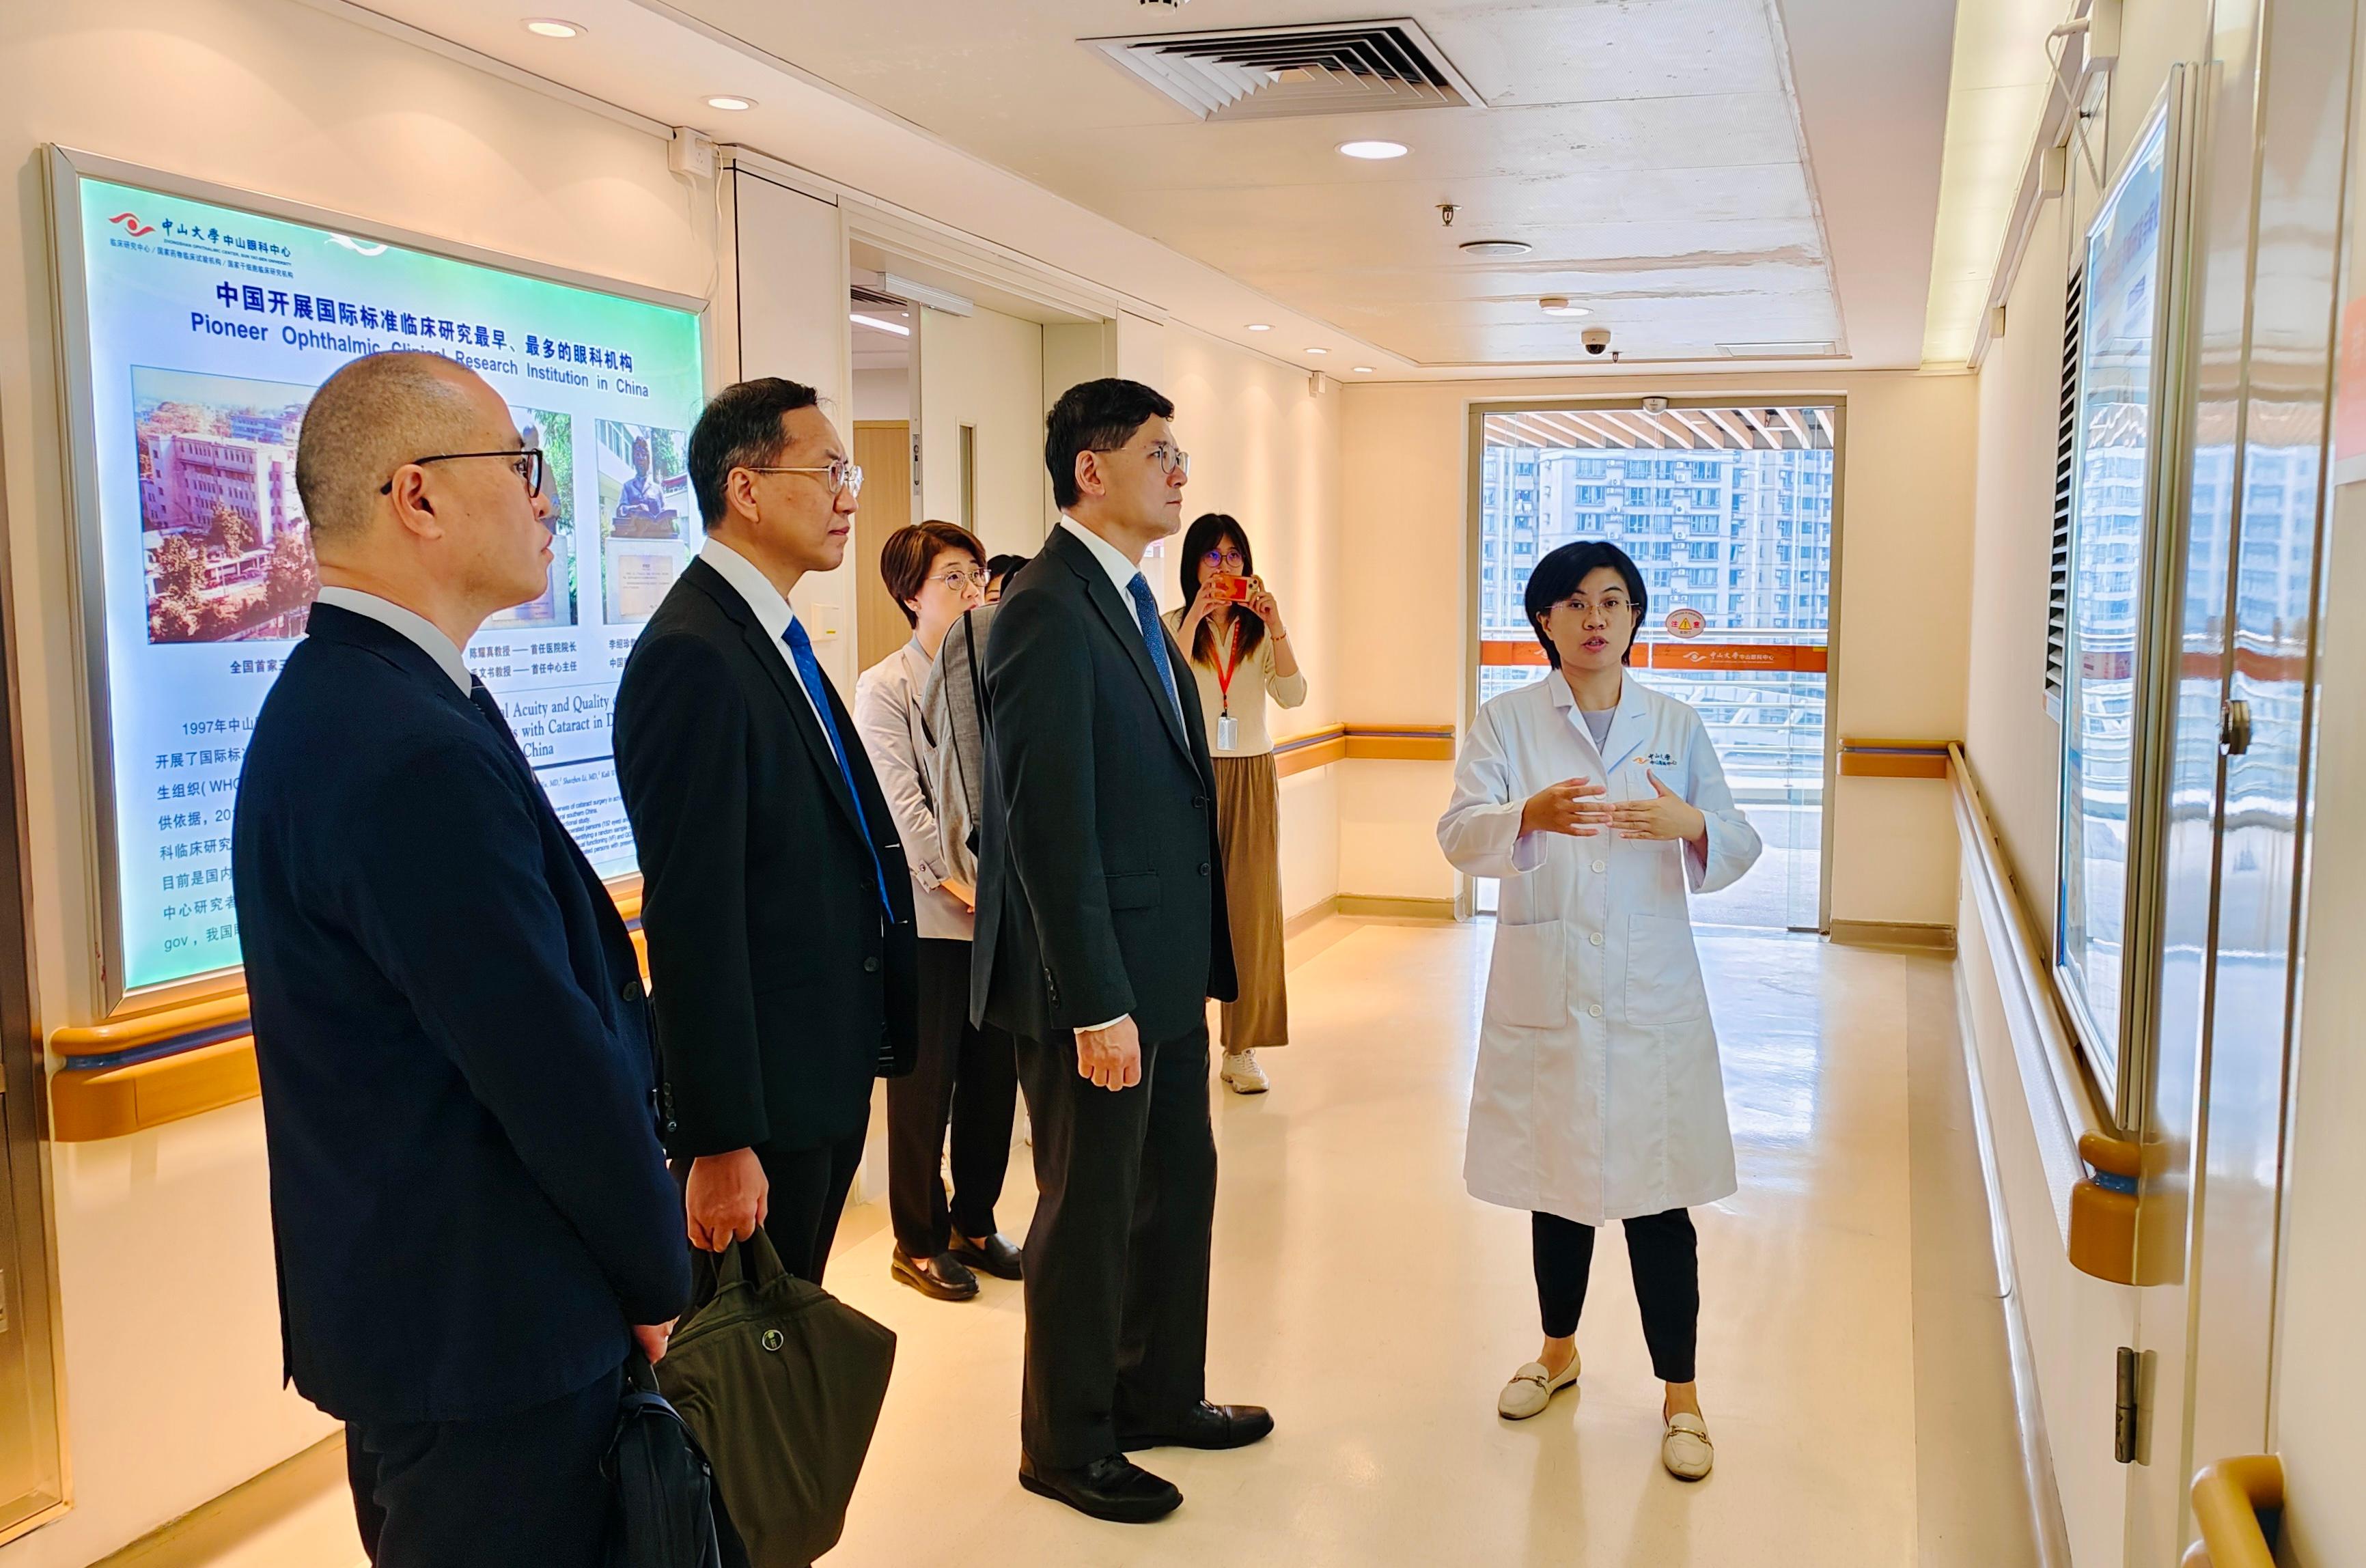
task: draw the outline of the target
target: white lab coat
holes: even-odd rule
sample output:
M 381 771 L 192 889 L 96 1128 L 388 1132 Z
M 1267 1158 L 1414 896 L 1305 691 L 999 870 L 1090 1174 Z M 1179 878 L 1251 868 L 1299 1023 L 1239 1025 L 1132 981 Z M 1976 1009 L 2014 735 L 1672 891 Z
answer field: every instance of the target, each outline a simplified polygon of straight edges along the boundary
M 1500 904 L 1470 1104 L 1465 1169 L 1468 1190 L 1483 1201 L 1592 1224 L 1717 1201 L 1738 1186 L 1717 1045 L 1687 909 L 1687 891 L 1711 892 L 1733 883 L 1757 861 L 1762 840 L 1735 805 L 1702 720 L 1688 705 L 1627 677 L 1606 744 L 1598 750 L 1558 671 L 1485 704 L 1459 758 L 1454 796 L 1436 830 L 1447 858 L 1468 874 L 1500 879 Z M 1538 789 L 1577 776 L 1609 783 L 1609 801 L 1651 798 L 1652 774 L 1707 817 L 1707 860 L 1684 843 L 1518 832 L 1523 806 Z

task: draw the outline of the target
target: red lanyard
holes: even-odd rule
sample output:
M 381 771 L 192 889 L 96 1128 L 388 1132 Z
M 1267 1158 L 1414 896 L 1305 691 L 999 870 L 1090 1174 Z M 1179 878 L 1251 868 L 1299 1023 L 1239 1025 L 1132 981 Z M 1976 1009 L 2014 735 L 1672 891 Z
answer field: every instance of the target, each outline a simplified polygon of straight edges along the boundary
M 1239 612 L 1235 610 L 1230 619 L 1228 641 L 1224 656 L 1220 660 L 1216 667 L 1222 700 L 1222 714 L 1229 716 L 1229 689 L 1238 666 L 1238 647 L 1240 636 Z

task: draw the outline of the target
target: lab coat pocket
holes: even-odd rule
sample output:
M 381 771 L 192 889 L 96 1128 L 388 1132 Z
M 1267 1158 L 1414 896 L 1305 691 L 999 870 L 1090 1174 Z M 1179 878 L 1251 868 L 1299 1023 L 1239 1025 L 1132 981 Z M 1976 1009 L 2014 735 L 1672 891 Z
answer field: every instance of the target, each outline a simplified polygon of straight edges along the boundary
M 1689 920 L 1682 917 L 1635 914 L 1629 918 L 1625 993 L 1628 1019 L 1634 1023 L 1676 1023 L 1704 1017 L 1707 1010 L 1706 992 Z
M 1530 1028 L 1560 1028 L 1568 1022 L 1567 964 L 1563 922 L 1557 920 L 1521 925 L 1498 925 L 1495 934 L 1484 1008 L 1487 1018 L 1499 1022 Z

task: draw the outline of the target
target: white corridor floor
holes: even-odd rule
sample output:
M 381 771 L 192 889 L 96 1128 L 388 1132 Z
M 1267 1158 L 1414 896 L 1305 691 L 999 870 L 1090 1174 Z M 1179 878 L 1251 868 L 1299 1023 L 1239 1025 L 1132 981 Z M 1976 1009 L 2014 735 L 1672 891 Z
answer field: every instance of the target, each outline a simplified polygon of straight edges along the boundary
M 1739 1155 L 1741 1192 L 1697 1215 L 1704 1265 L 1700 1386 L 1718 1459 L 1713 1477 L 1687 1486 L 1660 1470 L 1658 1405 L 1617 1231 L 1603 1236 L 1580 1339 L 1585 1376 L 1535 1420 L 1508 1425 L 1493 1413 L 1498 1387 L 1538 1347 L 1526 1217 L 1470 1201 L 1459 1178 L 1475 1025 L 1492 929 L 1330 919 L 1290 945 L 1293 1045 L 1270 1055 L 1271 1094 L 1213 1101 L 1222 1156 L 1210 1359 L 1211 1396 L 1272 1406 L 1279 1429 L 1266 1444 L 1227 1455 L 1161 1450 L 1142 1457 L 1187 1494 L 1177 1514 L 1151 1527 L 1106 1526 L 1021 1491 L 1015 1482 L 1022 1312 L 1020 1286 L 989 1280 L 978 1301 L 939 1304 L 890 1280 L 884 1204 L 850 1210 L 828 1285 L 900 1336 L 894 1382 L 844 1536 L 824 1568 L 1314 1565 L 1361 1568 L 1594 1564 L 1638 1568 L 2034 1568 L 1998 1286 L 1945 957 L 1832 947 L 1811 937 L 1712 930 L 1702 942 Z M 347 1568 L 360 1560 L 334 1438 L 112 1560 L 123 1568 Z M 1001 1213 L 1005 1230 L 1023 1235 L 1033 1188 L 1021 1148 Z
M 1138 1455 L 1185 1492 L 1183 1509 L 1155 1527 L 1105 1526 L 1017 1487 L 1020 1288 L 989 1279 L 977 1302 L 939 1304 L 891 1281 L 882 1207 L 852 1211 L 828 1274 L 829 1288 L 900 1335 L 894 1384 L 834 1568 L 905 1568 L 911 1564 L 2015 1564 L 2032 1561 L 2002 1332 L 1945 957 L 1837 948 L 1811 938 L 1722 931 L 1703 939 L 1740 1160 L 1741 1192 L 1697 1214 L 1704 1271 L 1699 1385 L 1718 1455 L 1715 1475 L 1696 1486 L 1674 1482 L 1658 1465 L 1659 1405 L 1617 1234 L 1603 1235 L 1580 1339 L 1585 1376 L 1535 1420 L 1510 1425 L 1493 1415 L 1497 1389 L 1538 1341 L 1525 1216 L 1469 1199 L 1459 1178 L 1475 1026 L 1492 929 L 1331 920 L 1292 945 L 1290 1048 L 1270 1054 L 1271 1094 L 1214 1100 L 1222 1164 L 1211 1329 L 1210 1396 L 1270 1405 L 1278 1433 L 1247 1451 Z M 1006 1232 L 1022 1234 L 1033 1187 L 1020 1151 L 1001 1213 Z

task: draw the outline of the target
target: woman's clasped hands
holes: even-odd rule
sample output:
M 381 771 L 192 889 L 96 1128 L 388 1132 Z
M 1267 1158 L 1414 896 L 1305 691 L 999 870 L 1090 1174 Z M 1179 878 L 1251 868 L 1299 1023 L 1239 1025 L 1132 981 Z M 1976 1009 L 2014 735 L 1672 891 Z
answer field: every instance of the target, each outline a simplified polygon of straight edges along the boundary
M 1606 785 L 1579 776 L 1547 786 L 1528 798 L 1521 811 L 1520 835 L 1539 831 L 1554 832 L 1579 838 L 1594 837 L 1612 823 L 1615 807 L 1605 799 Z
M 1544 830 L 1581 838 L 1598 836 L 1606 827 L 1618 839 L 1702 843 L 1707 834 L 1707 815 L 1673 793 L 1639 761 L 1654 793 L 1650 797 L 1616 802 L 1606 800 L 1606 785 L 1580 777 L 1565 780 L 1538 791 L 1525 803 L 1520 820 L 1520 834 Z

